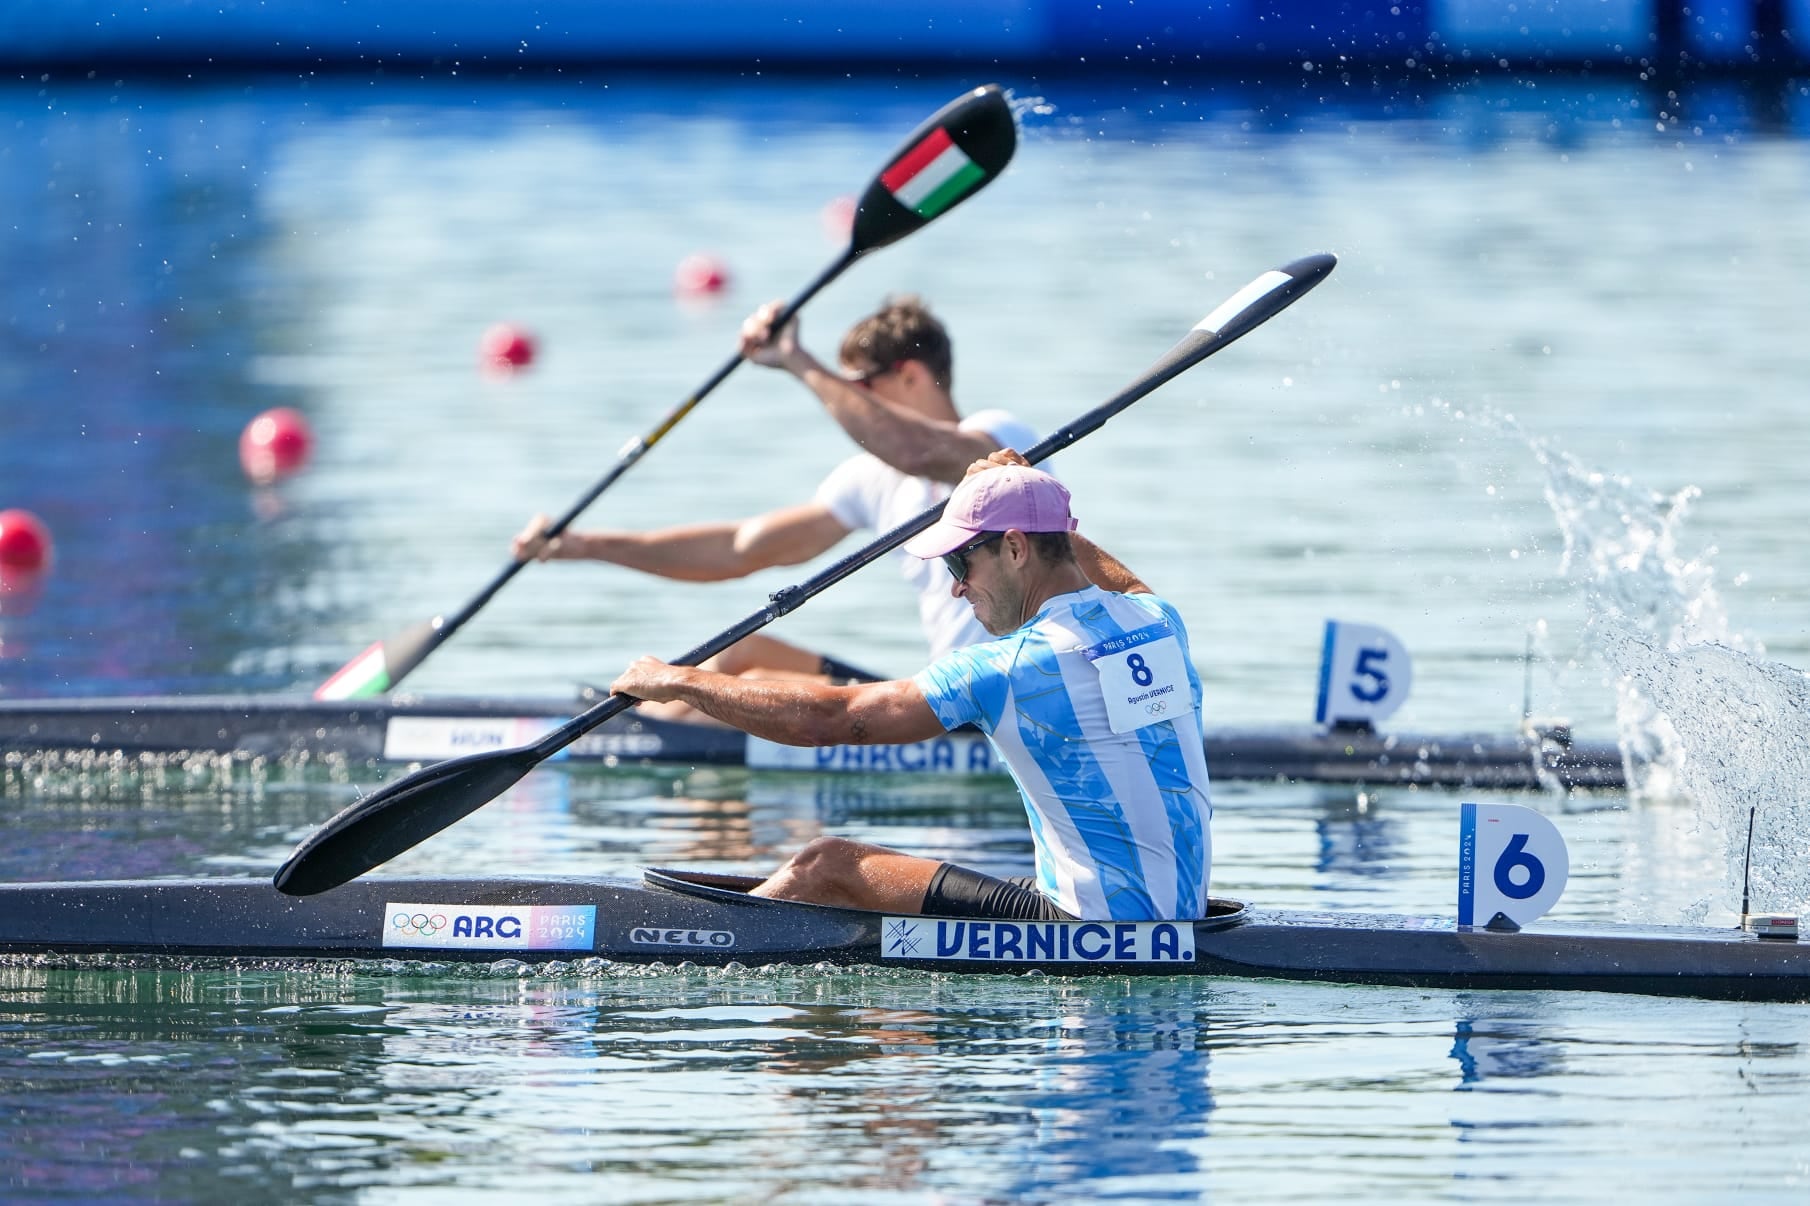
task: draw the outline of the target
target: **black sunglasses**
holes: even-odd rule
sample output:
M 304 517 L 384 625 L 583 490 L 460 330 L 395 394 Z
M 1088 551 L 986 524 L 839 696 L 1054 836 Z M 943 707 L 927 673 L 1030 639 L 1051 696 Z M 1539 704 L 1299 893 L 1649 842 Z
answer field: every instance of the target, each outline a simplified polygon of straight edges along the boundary
M 984 533 L 975 540 L 942 556 L 941 560 L 955 581 L 964 582 L 969 570 L 969 554 L 987 544 L 1001 539 L 1006 533 L 1002 532 Z

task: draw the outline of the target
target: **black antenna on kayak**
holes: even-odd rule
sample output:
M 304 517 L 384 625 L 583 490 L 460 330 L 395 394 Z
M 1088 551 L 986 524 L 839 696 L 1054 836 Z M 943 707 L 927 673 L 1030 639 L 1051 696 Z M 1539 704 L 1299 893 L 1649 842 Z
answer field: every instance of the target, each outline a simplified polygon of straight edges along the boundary
M 1770 914 L 1755 916 L 1750 913 L 1750 880 L 1752 845 L 1757 806 L 1750 806 L 1748 831 L 1744 861 L 1740 928 L 1763 939 L 1775 939 L 1795 942 L 1798 938 L 1798 920 L 1795 916 Z
M 1750 915 L 1750 896 L 1749 892 L 1750 882 L 1751 859 L 1754 825 L 1757 806 L 1750 806 L 1743 872 L 1743 886 L 1741 906 L 1741 923 L 1744 928 Z

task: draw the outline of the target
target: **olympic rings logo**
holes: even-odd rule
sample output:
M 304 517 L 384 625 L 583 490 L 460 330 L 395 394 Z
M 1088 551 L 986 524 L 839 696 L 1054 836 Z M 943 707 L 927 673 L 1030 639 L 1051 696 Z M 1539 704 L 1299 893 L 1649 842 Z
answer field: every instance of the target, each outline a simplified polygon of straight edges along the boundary
M 406 936 L 431 937 L 448 926 L 448 920 L 444 914 L 429 915 L 424 913 L 413 913 L 399 912 L 391 916 L 390 923 L 391 927 Z
M 1159 700 L 1146 704 L 1144 709 L 1148 715 L 1159 716 L 1166 712 L 1167 708 L 1166 702 Z

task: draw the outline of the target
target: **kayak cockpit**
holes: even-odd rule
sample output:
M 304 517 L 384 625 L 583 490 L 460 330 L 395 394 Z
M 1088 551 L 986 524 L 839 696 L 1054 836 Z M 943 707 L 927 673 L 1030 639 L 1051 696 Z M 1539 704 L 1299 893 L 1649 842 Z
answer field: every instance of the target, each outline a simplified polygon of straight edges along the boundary
M 643 882 L 650 886 L 709 897 L 724 894 L 744 895 L 763 881 L 762 877 L 669 869 L 647 868 L 643 872 Z
M 794 908 L 827 908 L 832 906 L 813 905 L 796 902 L 765 901 L 760 898 L 751 898 L 746 894 L 762 881 L 761 877 L 717 873 L 648 868 L 643 871 L 643 880 L 649 886 L 713 900 L 738 899 L 744 903 L 767 903 Z M 1227 898 L 1210 898 L 1206 917 L 1194 920 L 1195 930 L 1222 930 L 1243 923 L 1251 911 L 1247 903 Z

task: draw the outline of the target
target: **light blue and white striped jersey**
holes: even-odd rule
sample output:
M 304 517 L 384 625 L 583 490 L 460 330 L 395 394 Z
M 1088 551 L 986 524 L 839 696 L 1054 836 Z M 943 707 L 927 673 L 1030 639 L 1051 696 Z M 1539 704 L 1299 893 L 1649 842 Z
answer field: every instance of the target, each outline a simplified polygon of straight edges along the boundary
M 948 730 L 972 722 L 989 735 L 1021 790 L 1035 843 L 1037 887 L 1065 910 L 1086 920 L 1192 919 L 1204 915 L 1211 858 L 1210 803 L 1201 718 L 1202 692 L 1180 616 L 1170 604 L 1150 594 L 1122 595 L 1091 587 L 1051 598 L 1031 621 L 1007 636 L 946 654 L 912 679 Z M 1139 727 L 1116 733 L 1108 705 L 1113 661 L 1130 663 L 1138 683 L 1151 682 L 1135 651 L 1161 648 L 1152 642 L 1173 636 L 1180 646 L 1175 685 L 1185 676 L 1188 701 L 1117 692 L 1118 728 L 1126 728 L 1125 710 L 1135 711 Z

